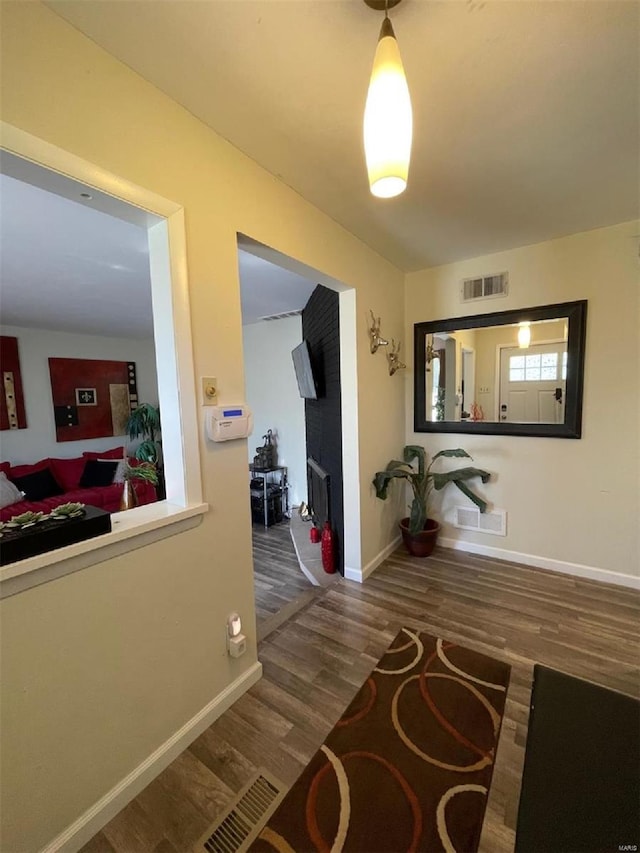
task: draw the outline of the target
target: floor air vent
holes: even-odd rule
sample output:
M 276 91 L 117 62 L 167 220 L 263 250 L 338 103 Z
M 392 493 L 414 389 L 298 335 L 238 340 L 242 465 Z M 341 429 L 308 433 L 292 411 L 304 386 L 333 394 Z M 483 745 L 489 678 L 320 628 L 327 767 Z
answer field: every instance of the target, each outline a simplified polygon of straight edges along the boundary
M 262 769 L 240 792 L 225 814 L 205 832 L 194 849 L 194 853 L 241 853 L 253 842 L 265 823 L 284 797 L 284 785 L 270 774 Z
M 475 278 L 468 278 L 463 280 L 461 290 L 461 300 L 464 302 L 497 297 L 506 296 L 508 292 L 508 273 L 504 272 L 498 274 L 483 276 Z
M 481 514 L 477 507 L 466 507 L 456 506 L 455 513 L 454 525 L 459 528 L 481 532 L 488 533 L 495 535 L 506 536 L 506 518 L 507 514 L 505 510 L 496 509 Z

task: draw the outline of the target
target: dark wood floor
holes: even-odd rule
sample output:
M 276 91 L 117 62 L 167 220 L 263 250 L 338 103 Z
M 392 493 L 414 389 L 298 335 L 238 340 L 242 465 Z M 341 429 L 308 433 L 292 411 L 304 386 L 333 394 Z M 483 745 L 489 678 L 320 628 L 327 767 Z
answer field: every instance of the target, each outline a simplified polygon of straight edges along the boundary
M 290 786 L 326 736 L 402 624 L 412 626 L 510 662 L 512 675 L 480 849 L 486 853 L 512 851 L 526 736 L 533 663 L 540 663 L 633 695 L 639 695 L 640 593 L 438 548 L 432 557 L 421 561 L 398 549 L 363 585 L 341 580 L 320 594 L 260 642 L 259 653 L 265 677 L 223 715 L 84 848 L 85 853 L 140 852 L 184 853 L 225 809 L 231 799 L 258 767 L 265 767 Z

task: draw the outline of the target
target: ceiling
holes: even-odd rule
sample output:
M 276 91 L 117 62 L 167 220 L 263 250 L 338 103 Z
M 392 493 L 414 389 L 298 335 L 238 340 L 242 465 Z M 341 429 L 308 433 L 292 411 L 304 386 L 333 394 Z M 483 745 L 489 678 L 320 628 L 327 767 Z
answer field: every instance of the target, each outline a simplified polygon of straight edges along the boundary
M 49 0 L 50 7 L 402 269 L 413 270 L 527 244 L 631 219 L 638 216 L 639 140 L 639 4 L 628 0 L 404 0 L 391 14 L 406 70 L 414 108 L 413 155 L 407 192 L 395 199 L 375 199 L 368 192 L 362 146 L 362 113 L 381 16 L 359 0 L 224 0 L 193 2 L 150 0 Z
M 147 228 L 157 218 L 139 209 L 5 152 L 0 177 L 0 244 L 2 251 L 0 266 L 1 319 L 4 325 L 116 337 L 153 337 L 153 326 Z M 246 240 L 245 249 L 238 252 L 243 324 L 256 323 L 262 316 L 303 309 L 317 283 L 256 255 L 265 248 Z
M 305 306 L 317 283 L 282 267 L 241 249 L 238 252 L 242 315 L 242 325 L 254 324 L 265 317 L 286 312 L 301 311 Z
M 87 199 L 64 197 L 5 174 L 0 174 L 0 244 L 2 248 L 0 275 L 2 323 L 8 325 L 117 337 L 153 337 L 153 328 L 147 230 L 145 225 L 133 223 L 93 208 L 95 198 Z M 3 156 L 3 170 L 7 162 Z

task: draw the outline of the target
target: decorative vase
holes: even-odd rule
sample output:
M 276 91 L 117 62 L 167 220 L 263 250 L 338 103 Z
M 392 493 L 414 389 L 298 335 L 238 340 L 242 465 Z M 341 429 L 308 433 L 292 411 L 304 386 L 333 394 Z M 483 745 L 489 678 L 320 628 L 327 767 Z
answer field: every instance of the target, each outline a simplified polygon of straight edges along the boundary
M 324 525 L 321 537 L 321 552 L 323 569 L 327 573 L 331 574 L 335 573 L 335 560 L 333 534 L 328 520 Z
M 123 489 L 120 504 L 120 510 L 123 511 L 136 507 L 138 502 L 134 487 L 130 479 L 125 479 L 123 485 Z
M 316 544 L 321 541 L 321 534 L 319 529 L 315 525 L 310 528 L 310 539 L 311 543 Z
M 427 519 L 423 530 L 415 534 L 409 533 L 409 518 L 405 517 L 399 523 L 404 544 L 407 549 L 412 556 L 421 557 L 426 557 L 430 555 L 435 547 L 440 529 L 439 523 L 432 519 Z

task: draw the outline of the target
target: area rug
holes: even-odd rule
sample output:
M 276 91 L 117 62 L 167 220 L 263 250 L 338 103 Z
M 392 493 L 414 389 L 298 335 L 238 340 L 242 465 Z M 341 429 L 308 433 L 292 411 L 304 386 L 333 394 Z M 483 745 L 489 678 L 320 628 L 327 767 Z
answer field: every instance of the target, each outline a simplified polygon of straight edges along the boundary
M 521 853 L 555 853 L 560 850 L 586 851 L 636 851 L 640 849 L 640 702 L 634 698 L 541 666 L 535 666 L 534 679 L 516 838 L 516 852 Z
M 311 851 L 375 853 L 409 851 L 475 851 L 478 847 L 511 668 L 505 663 L 408 628 L 403 628 L 249 850 L 286 853 Z

